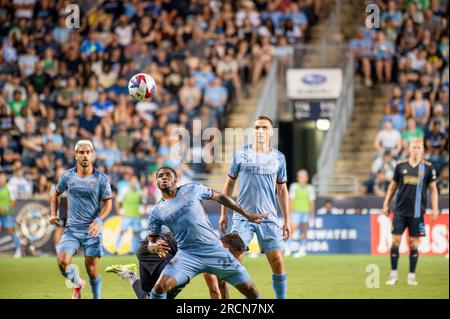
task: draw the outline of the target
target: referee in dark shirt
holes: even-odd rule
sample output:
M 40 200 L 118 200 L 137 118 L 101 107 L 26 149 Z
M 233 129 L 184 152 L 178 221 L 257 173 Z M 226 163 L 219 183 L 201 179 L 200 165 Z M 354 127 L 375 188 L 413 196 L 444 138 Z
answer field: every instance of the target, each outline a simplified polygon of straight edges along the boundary
M 418 253 L 419 237 L 425 236 L 424 214 L 426 209 L 427 193 L 428 188 L 430 188 L 432 212 L 432 219 L 436 220 L 439 214 L 438 203 L 438 191 L 436 183 L 437 178 L 435 170 L 429 162 L 423 160 L 424 150 L 423 139 L 412 139 L 409 149 L 409 159 L 398 162 L 394 172 L 394 177 L 388 188 L 384 202 L 383 209 L 384 214 L 388 216 L 390 212 L 389 207 L 391 200 L 397 190 L 397 196 L 394 211 L 393 225 L 392 229 L 393 239 L 390 253 L 391 265 L 391 274 L 389 280 L 385 283 L 388 285 L 395 285 L 398 280 L 397 268 L 399 256 L 399 247 L 404 231 L 407 227 L 409 232 L 410 262 L 409 273 L 407 279 L 408 285 L 418 285 L 415 276 L 415 272 L 418 259 Z

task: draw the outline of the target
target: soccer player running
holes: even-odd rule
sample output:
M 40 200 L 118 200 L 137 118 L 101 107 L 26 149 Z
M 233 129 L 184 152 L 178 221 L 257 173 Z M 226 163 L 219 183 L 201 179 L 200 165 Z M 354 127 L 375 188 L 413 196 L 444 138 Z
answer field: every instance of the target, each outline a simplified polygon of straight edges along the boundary
M 100 299 L 102 279 L 98 271 L 99 258 L 103 255 L 102 244 L 102 227 L 103 221 L 112 209 L 112 192 L 107 176 L 92 166 L 95 158 L 93 144 L 88 140 L 79 140 L 75 147 L 75 158 L 77 162 L 76 167 L 66 170 L 59 179 L 55 194 L 51 195 L 51 218 L 50 223 L 54 225 L 58 224 L 57 212 L 59 205 L 59 196 L 66 190 L 68 195 L 68 215 L 66 226 L 57 249 L 57 262 L 62 275 L 74 284 L 72 299 L 81 299 L 81 289 L 85 287 L 85 282 L 71 265 L 72 257 L 81 246 L 84 250 L 85 260 L 85 266 L 88 274 L 92 292 L 94 299 Z
M 393 179 L 388 188 L 384 202 L 383 209 L 384 214 L 388 217 L 390 212 L 389 207 L 391 200 L 398 189 L 397 196 L 394 212 L 392 232 L 393 238 L 390 254 L 391 264 L 391 273 L 386 285 L 395 285 L 398 280 L 397 268 L 399 257 L 399 248 L 404 230 L 408 228 L 410 237 L 409 242 L 410 251 L 409 264 L 409 270 L 407 281 L 408 285 L 417 285 L 415 274 L 419 252 L 418 254 L 419 237 L 425 236 L 425 230 L 424 217 L 426 206 L 428 188 L 430 189 L 432 213 L 432 219 L 436 220 L 439 214 L 438 205 L 438 192 L 436 182 L 437 178 L 436 173 L 430 162 L 423 160 L 424 150 L 423 139 L 413 139 L 409 148 L 409 159 L 398 162 L 395 169 Z
M 6 229 L 7 233 L 12 239 L 15 245 L 16 249 L 14 256 L 14 258 L 20 258 L 22 255 L 21 247 L 22 247 L 21 241 L 15 232 L 15 223 L 13 215 L 15 203 L 15 198 L 12 192 L 9 191 L 7 184 L 6 176 L 4 172 L 0 172 L 0 232 L 4 228 Z
M 256 232 L 260 248 L 266 255 L 272 269 L 272 282 L 277 299 L 287 299 L 287 278 L 283 259 L 284 241 L 288 240 L 291 232 L 289 216 L 289 194 L 286 184 L 287 179 L 285 155 L 270 146 L 270 138 L 273 134 L 273 124 L 271 119 L 265 116 L 259 116 L 254 123 L 254 140 L 252 145 L 246 145 L 234 153 L 229 173 L 224 185 L 224 194 L 228 196 L 232 195 L 236 179 L 239 177 L 239 193 L 237 201 L 244 209 L 260 214 L 265 212 L 269 212 L 269 217 L 258 224 L 249 223 L 235 212 L 233 216 L 233 226 L 232 231 L 239 233 L 247 247 Z M 219 225 L 222 232 L 226 231 L 228 222 L 227 209 L 222 207 Z M 281 230 L 278 220 L 277 211 L 277 199 L 284 218 L 284 223 Z
M 133 289 L 138 299 L 150 299 L 150 293 L 160 276 L 165 267 L 169 264 L 178 251 L 177 242 L 172 233 L 168 232 L 162 232 L 159 239 L 163 241 L 168 245 L 161 246 L 162 251 L 165 251 L 168 246 L 169 249 L 164 257 L 149 252 L 148 247 L 149 239 L 147 238 L 140 242 L 136 253 L 139 263 L 139 267 L 140 279 L 137 275 L 137 268 L 136 264 L 116 265 L 108 266 L 105 271 L 117 274 L 120 278 L 129 282 Z M 204 273 L 204 276 L 209 292 L 211 299 L 228 299 L 229 295 L 227 285 L 221 278 L 219 281 L 215 275 Z M 237 233 L 230 233 L 223 236 L 221 240 L 223 244 L 239 261 L 243 261 L 245 250 L 245 245 L 240 237 Z M 185 283 L 174 288 L 167 293 L 167 299 L 174 299 L 188 283 Z
M 169 249 L 165 241 L 159 240 L 163 224 L 169 228 L 176 238 L 179 245 L 179 250 L 169 264 L 165 267 L 150 294 L 150 299 L 166 299 L 167 293 L 175 287 L 182 285 L 197 275 L 205 272 L 216 276 L 235 286 L 238 290 L 248 298 L 261 298 L 247 271 L 243 266 L 222 243 L 215 233 L 201 204 L 201 200 L 214 200 L 236 211 L 252 222 L 257 223 L 266 218 L 268 214 L 252 214 L 241 207 L 231 198 L 200 184 L 187 184 L 183 186 L 177 187 L 177 174 L 172 168 L 162 167 L 157 172 L 157 186 L 161 190 L 163 197 L 161 201 L 153 207 L 148 217 L 149 241 L 148 250 L 164 258 Z

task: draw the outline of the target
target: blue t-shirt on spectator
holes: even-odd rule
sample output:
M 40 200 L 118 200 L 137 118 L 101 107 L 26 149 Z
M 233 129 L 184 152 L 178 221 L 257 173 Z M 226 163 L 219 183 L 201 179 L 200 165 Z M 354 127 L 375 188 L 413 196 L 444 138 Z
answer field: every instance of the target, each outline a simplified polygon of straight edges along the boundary
M 100 122 L 100 118 L 94 115 L 92 118 L 93 119 L 88 120 L 82 116 L 79 119 L 79 127 L 84 129 L 91 133 L 94 133 L 95 128 Z
M 387 121 L 390 120 L 392 123 L 393 128 L 400 132 L 402 132 L 407 127 L 407 123 L 405 117 L 402 115 L 398 113 L 396 114 L 386 115 L 383 119 L 382 124 Z
M 105 49 L 101 43 L 101 42 L 95 40 L 93 41 L 89 41 L 91 40 L 87 39 L 83 41 L 80 48 L 81 53 L 87 55 L 85 56 L 90 56 L 91 53 L 94 52 L 100 53 L 105 51 Z
M 308 21 L 307 17 L 303 12 L 299 11 L 299 12 L 292 13 L 286 16 L 291 19 L 292 19 L 294 25 L 297 26 L 297 25 L 301 26 L 308 23 Z
M 116 148 L 110 148 L 108 149 L 103 149 L 97 150 L 97 153 L 99 157 L 105 157 L 104 164 L 106 167 L 110 167 L 117 163 L 121 161 L 121 155 L 120 151 Z
M 218 87 L 210 87 L 206 88 L 204 98 L 210 100 L 215 104 L 218 103 L 224 99 L 228 98 L 228 93 L 225 87 L 221 86 L 216 86 Z M 226 99 L 224 105 L 221 105 L 220 108 L 223 108 L 226 102 Z
M 374 48 L 374 58 L 377 60 L 387 60 L 392 58 L 392 56 L 395 52 L 395 48 L 392 42 L 388 41 L 385 41 L 385 42 L 381 44 L 379 43 L 375 43 Z
M 396 10 L 398 11 L 392 12 L 386 11 L 381 14 L 381 19 L 383 22 L 387 20 L 387 19 L 391 19 L 396 26 L 401 25 L 403 21 L 403 16 L 401 12 L 402 11 Z
M 92 104 L 93 109 L 96 116 L 101 117 L 102 117 L 106 115 L 114 110 L 114 106 L 113 102 L 109 100 L 105 100 L 104 102 L 97 101 Z
M 124 94 L 128 94 L 128 87 L 126 86 L 120 86 L 116 84 L 114 84 L 114 85 L 109 88 L 108 87 L 107 93 L 112 92 L 116 95 L 118 96 Z
M 362 57 L 371 57 L 373 52 L 372 53 L 373 40 L 369 38 L 365 38 L 363 39 L 352 39 L 349 44 L 349 49 L 357 49 Z
M 404 98 L 402 97 L 398 99 L 390 99 L 389 102 L 390 107 L 393 108 L 394 106 L 397 107 L 398 113 L 402 115 L 404 115 L 406 111 L 406 102 Z
M 195 79 L 195 86 L 201 90 L 205 89 L 213 80 L 215 76 L 213 72 L 194 71 L 193 70 L 192 75 Z
M 42 138 L 43 143 L 46 144 L 49 142 L 51 142 L 55 144 L 60 144 L 62 145 L 64 141 L 62 136 L 58 134 L 51 134 L 49 135 L 43 135 Z

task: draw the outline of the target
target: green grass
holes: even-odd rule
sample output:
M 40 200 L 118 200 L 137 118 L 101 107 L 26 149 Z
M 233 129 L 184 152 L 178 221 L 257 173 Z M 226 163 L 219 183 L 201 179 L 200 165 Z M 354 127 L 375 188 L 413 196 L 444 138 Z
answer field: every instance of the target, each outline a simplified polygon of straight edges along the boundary
M 412 288 L 406 284 L 406 275 L 408 271 L 408 257 L 401 257 L 399 269 L 400 280 L 396 286 L 390 287 L 383 285 L 389 274 L 389 258 L 363 255 L 335 255 L 319 256 L 306 256 L 301 259 L 286 258 L 286 264 L 288 276 L 288 297 L 297 299 L 348 298 L 449 298 L 449 270 L 448 259 L 441 257 L 420 257 L 417 274 L 418 286 Z M 59 273 L 54 257 L 30 258 L 15 259 L 8 257 L 0 257 L 0 298 L 70 298 L 71 290 L 66 288 L 64 279 Z M 122 280 L 113 274 L 107 274 L 103 271 L 107 265 L 121 263 L 138 262 L 134 256 L 121 257 L 110 256 L 101 258 L 100 264 L 101 274 L 103 278 L 103 298 L 136 298 L 128 282 Z M 274 298 L 271 282 L 271 273 L 268 263 L 264 257 L 253 259 L 247 258 L 244 263 L 264 298 Z M 185 289 L 178 298 L 209 298 L 208 292 L 202 276 L 197 276 Z M 366 288 L 366 279 L 368 275 L 365 268 L 370 264 L 378 265 L 380 269 L 380 288 Z M 73 263 L 82 267 L 82 276 L 86 279 L 86 273 L 83 267 L 83 258 L 75 257 Z M 231 298 L 243 298 L 235 289 L 231 288 Z M 84 298 L 91 298 L 89 287 L 84 290 Z

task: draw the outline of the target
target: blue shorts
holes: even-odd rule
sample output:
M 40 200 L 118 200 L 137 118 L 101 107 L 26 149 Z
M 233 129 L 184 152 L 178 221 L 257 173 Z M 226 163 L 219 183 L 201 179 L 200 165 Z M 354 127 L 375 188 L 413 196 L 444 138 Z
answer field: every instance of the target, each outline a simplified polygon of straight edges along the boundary
M 123 216 L 121 219 L 121 231 L 124 232 L 128 230 L 130 228 L 132 228 L 134 233 L 142 231 L 141 230 L 140 219 L 139 217 L 129 217 Z
M 11 228 L 15 228 L 15 223 L 14 218 L 12 214 L 7 214 L 9 215 L 0 215 L 0 228 L 4 228 L 7 229 Z
M 235 219 L 233 222 L 232 232 L 237 232 L 240 236 L 248 249 L 249 244 L 253 238 L 255 232 L 257 237 L 260 249 L 264 253 L 268 253 L 275 250 L 284 250 L 284 243 L 282 233 L 282 229 L 277 222 L 270 220 L 265 221 L 260 224 L 256 224 L 245 220 Z
M 291 223 L 294 224 L 298 224 L 309 223 L 310 217 L 309 212 L 301 212 L 293 211 L 291 217 Z
M 90 256 L 99 257 L 103 256 L 102 239 L 102 235 L 101 233 L 95 237 L 88 234 L 88 230 L 84 231 L 78 230 L 74 230 L 66 228 L 63 233 L 59 244 L 57 247 L 57 253 L 67 253 L 71 255 L 75 255 L 79 248 L 82 247 L 84 251 L 84 256 Z
M 181 285 L 189 281 L 198 274 L 206 272 L 217 276 L 234 286 L 242 284 L 250 280 L 250 276 L 245 268 L 230 252 L 226 247 L 218 247 L 215 251 L 208 253 L 196 253 L 179 250 L 174 257 L 164 269 L 161 274 L 171 276 L 176 280 L 177 286 Z

